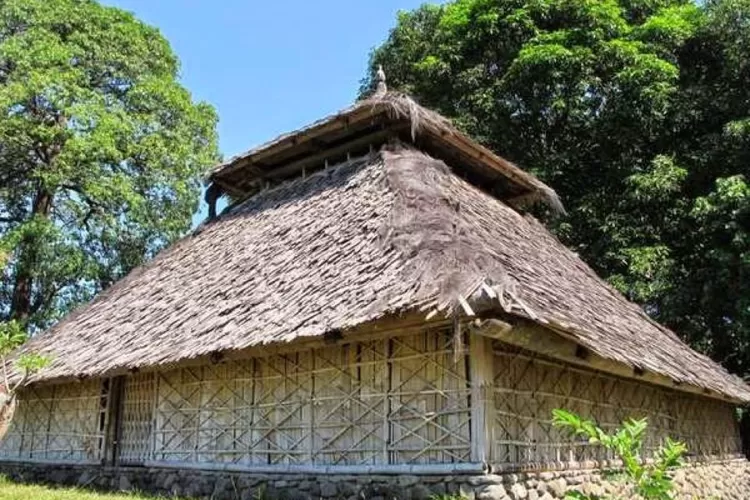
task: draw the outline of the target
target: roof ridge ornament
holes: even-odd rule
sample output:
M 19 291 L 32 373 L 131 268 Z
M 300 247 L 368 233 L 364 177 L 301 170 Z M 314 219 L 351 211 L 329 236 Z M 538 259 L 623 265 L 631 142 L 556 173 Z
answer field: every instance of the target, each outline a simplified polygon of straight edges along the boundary
M 380 97 L 384 96 L 387 92 L 386 75 L 383 69 L 382 65 L 379 65 L 376 74 L 376 89 L 373 97 Z

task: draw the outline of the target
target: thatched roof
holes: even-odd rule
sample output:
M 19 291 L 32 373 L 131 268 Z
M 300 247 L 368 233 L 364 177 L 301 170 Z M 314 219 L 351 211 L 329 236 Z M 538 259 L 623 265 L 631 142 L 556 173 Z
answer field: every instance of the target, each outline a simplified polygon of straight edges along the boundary
M 386 142 L 389 137 L 399 136 L 405 141 L 418 144 L 419 148 L 436 157 L 462 166 L 463 173 L 511 206 L 520 206 L 539 201 L 545 203 L 555 211 L 561 212 L 563 208 L 554 190 L 536 178 L 472 140 L 453 126 L 449 120 L 434 112 L 420 106 L 408 96 L 397 92 L 386 92 L 358 102 L 352 106 L 303 128 L 276 138 L 216 166 L 209 174 L 209 180 L 226 193 L 239 197 L 252 193 L 266 183 L 296 177 L 306 167 L 310 167 L 337 148 L 351 152 L 352 143 L 358 141 L 363 145 Z
M 333 330 L 344 330 L 396 312 L 410 310 L 458 312 L 491 299 L 510 315 L 528 319 L 574 337 L 583 346 L 604 357 L 738 400 L 750 401 L 749 387 L 711 360 L 695 352 L 602 281 L 576 255 L 564 247 L 535 219 L 525 216 L 453 174 L 444 163 L 412 148 L 399 146 L 384 149 L 258 193 L 169 248 L 27 345 L 50 355 L 54 361 L 35 380 L 75 376 L 100 376 L 117 370 L 149 367 L 214 353 L 322 335 Z

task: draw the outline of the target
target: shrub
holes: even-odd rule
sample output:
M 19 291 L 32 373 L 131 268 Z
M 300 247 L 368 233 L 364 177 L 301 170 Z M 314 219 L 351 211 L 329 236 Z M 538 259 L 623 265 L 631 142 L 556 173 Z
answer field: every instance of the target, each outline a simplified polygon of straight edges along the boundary
M 674 487 L 670 470 L 681 465 L 683 456 L 687 450 L 685 444 L 667 438 L 656 452 L 652 461 L 645 461 L 642 456 L 643 440 L 647 427 L 647 419 L 631 419 L 623 422 L 622 426 L 613 433 L 608 433 L 599 427 L 592 421 L 583 419 L 578 415 L 561 409 L 553 410 L 553 425 L 572 431 L 572 435 L 586 437 L 590 443 L 602 446 L 607 449 L 613 451 L 623 464 L 623 470 L 619 477 L 633 487 L 633 492 L 639 495 L 646 500 L 672 500 Z M 571 491 L 565 498 L 584 500 L 593 500 L 601 497 Z

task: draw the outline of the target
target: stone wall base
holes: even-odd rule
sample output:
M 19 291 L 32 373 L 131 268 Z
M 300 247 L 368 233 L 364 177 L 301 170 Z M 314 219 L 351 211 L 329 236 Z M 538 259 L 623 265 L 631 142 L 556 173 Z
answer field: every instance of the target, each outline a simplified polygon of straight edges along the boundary
M 175 497 L 220 500 L 307 500 L 330 499 L 357 500 L 427 500 L 434 496 L 454 495 L 473 500 L 549 500 L 563 498 L 567 490 L 573 490 L 625 499 L 634 498 L 618 483 L 604 480 L 596 470 L 582 470 L 476 475 L 350 475 L 260 474 L 136 467 L 111 467 L 0 462 L 0 473 L 17 482 L 68 485 L 104 490 L 135 490 Z M 750 462 L 742 458 L 687 466 L 674 474 L 680 500 L 710 499 L 735 500 L 750 499 Z

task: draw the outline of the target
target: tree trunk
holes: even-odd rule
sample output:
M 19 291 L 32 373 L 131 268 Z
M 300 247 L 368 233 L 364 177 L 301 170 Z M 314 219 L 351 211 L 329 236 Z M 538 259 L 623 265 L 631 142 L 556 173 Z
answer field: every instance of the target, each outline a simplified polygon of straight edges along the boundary
M 31 310 L 31 302 L 34 273 L 38 259 L 37 253 L 39 244 L 37 235 L 27 235 L 21 243 L 15 282 L 11 304 L 10 319 L 24 323 L 28 320 Z M 48 218 L 52 207 L 52 193 L 41 187 L 36 195 L 33 203 L 31 217 L 37 217 Z
M 16 395 L 4 393 L 1 397 L 2 401 L 0 401 L 0 441 L 4 437 L 8 430 L 16 409 Z

